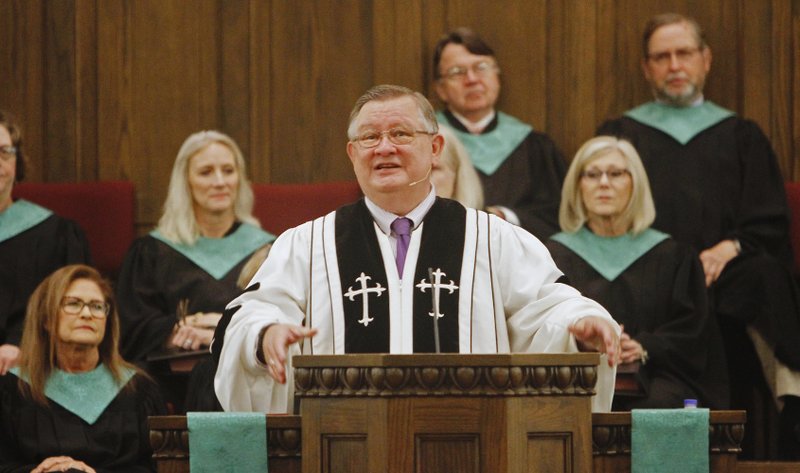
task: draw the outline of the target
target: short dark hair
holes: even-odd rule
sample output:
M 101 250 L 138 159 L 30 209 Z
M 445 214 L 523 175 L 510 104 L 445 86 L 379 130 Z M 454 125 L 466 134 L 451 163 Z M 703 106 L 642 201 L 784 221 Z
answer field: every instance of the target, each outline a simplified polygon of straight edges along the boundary
M 486 56 L 495 56 L 493 49 L 478 36 L 472 29 L 465 27 L 460 27 L 444 35 L 440 38 L 435 47 L 433 58 L 433 77 L 437 80 L 441 78 L 439 67 L 443 50 L 449 44 L 458 44 L 463 45 L 471 54 Z
M 0 109 L 0 126 L 4 126 L 9 133 L 12 141 L 12 146 L 16 147 L 17 150 L 16 155 L 17 159 L 16 166 L 16 172 L 15 181 L 23 181 L 25 176 L 26 160 L 23 151 L 23 146 L 22 133 L 20 128 L 17 124 L 12 114 L 6 111 Z
M 700 49 L 703 50 L 708 46 L 706 41 L 705 34 L 697 21 L 693 18 L 675 13 L 663 13 L 654 16 L 646 23 L 643 34 L 643 56 L 645 59 L 649 57 L 649 41 L 656 30 L 664 26 L 675 24 L 684 23 L 690 27 Z

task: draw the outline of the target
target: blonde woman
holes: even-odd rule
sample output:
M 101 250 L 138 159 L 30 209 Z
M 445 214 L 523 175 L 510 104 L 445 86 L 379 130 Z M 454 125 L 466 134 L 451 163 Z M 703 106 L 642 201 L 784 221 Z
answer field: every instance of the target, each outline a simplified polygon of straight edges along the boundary
M 118 352 L 119 322 L 111 288 L 95 269 L 84 265 L 71 265 L 58 270 L 40 283 L 30 298 L 21 345 L 21 362 L 10 374 L 0 377 L 0 470 L 35 472 L 64 471 L 93 473 L 97 471 L 140 472 L 154 471 L 149 444 L 148 416 L 165 414 L 166 410 L 155 383 L 133 366 L 125 362 Z
M 723 410 L 728 406 L 729 398 L 724 354 L 717 326 L 708 311 L 703 271 L 696 253 L 687 245 L 678 243 L 665 234 L 649 228 L 656 216 L 647 176 L 637 152 L 629 142 L 612 137 L 604 136 L 591 139 L 580 148 L 570 166 L 563 186 L 559 217 L 562 232 L 553 236 L 547 245 L 555 262 L 574 286 L 586 296 L 600 302 L 623 327 L 621 338 L 622 363 L 640 363 L 639 375 L 644 389 L 642 397 L 615 397 L 614 409 L 682 407 L 685 398 L 697 398 L 702 406 Z
M 134 242 L 127 254 L 117 284 L 123 335 L 122 354 L 129 360 L 138 362 L 146 360 L 149 355 L 166 351 L 206 349 L 210 345 L 216 325 L 226 304 L 241 292 L 236 283 L 242 268 L 253 253 L 274 240 L 274 236 L 262 230 L 252 214 L 253 194 L 246 176 L 245 161 L 239 148 L 231 138 L 217 131 L 202 131 L 189 136 L 181 146 L 174 164 L 163 214 L 155 230 Z M 175 388 L 177 398 L 170 396 L 173 401 L 179 402 L 185 389 L 185 380 Z

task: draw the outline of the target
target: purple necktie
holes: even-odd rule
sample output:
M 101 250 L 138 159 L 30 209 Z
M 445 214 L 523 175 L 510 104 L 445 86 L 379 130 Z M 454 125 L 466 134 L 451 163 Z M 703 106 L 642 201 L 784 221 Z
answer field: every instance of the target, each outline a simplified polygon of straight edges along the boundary
M 394 220 L 391 225 L 391 228 L 397 236 L 397 242 L 396 263 L 399 276 L 402 277 L 404 264 L 410 241 L 411 229 L 414 223 L 410 219 L 402 217 Z

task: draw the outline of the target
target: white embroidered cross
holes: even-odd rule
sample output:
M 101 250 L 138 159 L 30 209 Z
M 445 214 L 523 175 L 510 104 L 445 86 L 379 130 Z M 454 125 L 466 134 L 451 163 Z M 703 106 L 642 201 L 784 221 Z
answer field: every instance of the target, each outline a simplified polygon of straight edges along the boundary
M 458 287 L 452 280 L 447 284 L 441 284 L 442 277 L 447 275 L 438 268 L 433 272 L 434 280 L 431 282 L 426 282 L 424 278 L 415 286 L 423 292 L 427 289 L 432 288 L 434 292 L 433 301 L 433 308 L 434 312 L 428 312 L 431 317 L 441 318 L 445 315 L 441 313 L 439 308 L 440 292 L 441 289 L 447 289 L 451 295 Z
M 356 282 L 360 282 L 361 288 L 354 291 L 352 286 L 350 286 L 344 296 L 353 301 L 355 296 L 359 295 L 363 295 L 362 312 L 362 318 L 357 322 L 363 324 L 366 328 L 370 322 L 375 320 L 369 316 L 368 309 L 368 297 L 369 293 L 376 293 L 379 297 L 386 289 L 382 287 L 380 283 L 376 283 L 376 286 L 372 287 L 367 287 L 367 281 L 371 279 L 371 277 L 367 276 L 362 272 L 358 278 L 356 278 Z

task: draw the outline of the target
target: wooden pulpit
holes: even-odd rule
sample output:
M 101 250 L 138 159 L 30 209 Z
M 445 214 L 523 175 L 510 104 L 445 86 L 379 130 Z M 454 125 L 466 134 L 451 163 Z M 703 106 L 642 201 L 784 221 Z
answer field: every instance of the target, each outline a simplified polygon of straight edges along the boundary
M 328 473 L 483 472 L 487 473 L 558 472 L 587 472 L 592 470 L 592 429 L 591 401 L 597 379 L 599 355 L 595 353 L 570 354 L 495 354 L 491 355 L 433 354 L 399 355 L 383 354 L 294 356 L 295 395 L 299 397 L 302 422 L 302 461 L 304 473 Z

